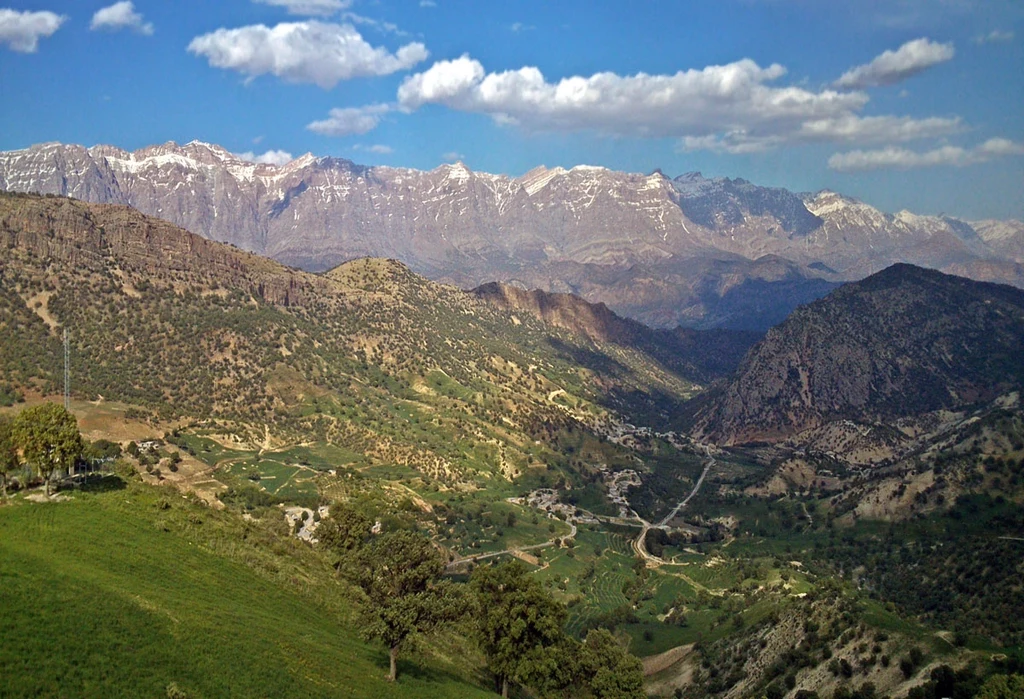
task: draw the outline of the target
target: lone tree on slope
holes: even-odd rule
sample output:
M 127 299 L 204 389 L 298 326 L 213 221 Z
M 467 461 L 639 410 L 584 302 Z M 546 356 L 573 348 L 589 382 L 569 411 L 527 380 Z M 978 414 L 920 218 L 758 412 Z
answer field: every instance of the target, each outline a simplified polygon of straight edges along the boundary
M 360 550 L 353 572 L 354 580 L 369 598 L 364 611 L 364 634 L 367 638 L 382 640 L 389 650 L 390 662 L 389 681 L 396 681 L 398 654 L 406 640 L 414 634 L 428 632 L 443 622 L 455 620 L 462 614 L 465 606 L 463 598 L 450 582 L 441 580 L 445 565 L 440 554 L 425 537 L 410 531 L 398 531 L 382 535 Z
M 482 646 L 490 668 L 499 683 L 502 696 L 507 698 L 510 682 L 527 684 L 551 672 L 552 650 L 563 638 L 562 628 L 566 618 L 565 608 L 550 596 L 535 579 L 528 576 L 525 567 L 517 560 L 495 566 L 480 567 L 474 571 L 471 581 L 479 606 L 479 632 Z
M 35 467 L 44 479 L 47 497 L 51 492 L 51 484 L 53 473 L 60 469 L 66 469 L 70 471 L 82 453 L 83 445 L 75 417 L 62 406 L 55 403 L 47 403 L 23 410 L 15 419 L 14 424 L 15 441 L 22 448 L 25 460 Z

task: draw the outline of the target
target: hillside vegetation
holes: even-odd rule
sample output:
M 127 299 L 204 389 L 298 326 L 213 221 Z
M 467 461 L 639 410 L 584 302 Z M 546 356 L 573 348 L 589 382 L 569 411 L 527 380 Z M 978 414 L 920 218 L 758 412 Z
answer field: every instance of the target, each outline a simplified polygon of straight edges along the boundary
M 0 445 L 14 501 L 0 507 L 0 694 L 54 694 L 189 696 L 467 696 L 506 685 L 523 697 L 639 697 L 639 656 L 645 656 L 646 692 L 657 696 L 777 699 L 973 696 L 983 683 L 1023 668 L 1020 566 L 1012 562 L 1024 530 L 1024 425 L 1020 402 L 1021 292 L 904 266 L 889 270 L 797 312 L 739 360 L 752 334 L 651 330 L 577 298 L 492 285 L 471 293 L 427 281 L 393 260 L 357 259 L 317 276 L 208 241 L 128 209 L 50 197 L 0 194 L 0 423 L 19 426 L 14 450 Z M 29 417 L 65 413 L 52 399 L 61 389 L 64 328 L 71 337 L 72 412 L 83 435 L 81 467 L 108 474 L 62 478 L 54 499 L 41 490 L 44 459 L 24 448 Z M 480 635 L 516 627 L 509 614 L 474 614 L 512 587 L 529 603 L 509 607 L 533 618 L 534 653 Z M 386 579 L 391 555 L 407 549 L 422 559 L 404 591 L 423 598 L 391 619 L 405 602 Z M 441 633 L 405 635 L 406 620 L 419 614 Z M 385 684 L 391 650 L 399 686 Z M 696 439 L 670 428 L 697 424 Z
M 69 495 L 70 501 L 45 504 L 22 502 L 0 509 L 0 557 L 3 561 L 0 625 L 0 694 L 7 696 L 79 696 L 302 697 L 325 696 L 391 697 L 489 696 L 475 685 L 473 665 L 457 665 L 438 654 L 413 656 L 404 665 L 407 671 L 400 686 L 386 683 L 387 653 L 360 641 L 354 618 L 356 596 L 332 575 L 333 569 L 314 552 L 288 536 L 281 520 L 244 521 L 231 513 L 219 513 L 168 492 L 109 476 Z
M 357 260 L 317 277 L 196 236 L 123 207 L 91 205 L 66 199 L 7 194 L 0 196 L 0 243 L 6 251 L 0 267 L 4 351 L 0 357 L 0 379 L 37 391 L 53 392 L 60 369 L 59 328 L 70 330 L 74 395 L 90 400 L 115 400 L 144 408 L 163 419 L 189 416 L 233 421 L 252 443 L 324 440 L 364 457 L 369 464 L 400 464 L 449 482 L 512 476 L 561 457 L 548 447 L 556 431 L 574 425 L 593 430 L 624 414 L 633 421 L 662 420 L 696 390 L 692 381 L 636 348 L 590 341 L 524 316 L 514 318 L 461 291 L 427 281 L 392 260 Z

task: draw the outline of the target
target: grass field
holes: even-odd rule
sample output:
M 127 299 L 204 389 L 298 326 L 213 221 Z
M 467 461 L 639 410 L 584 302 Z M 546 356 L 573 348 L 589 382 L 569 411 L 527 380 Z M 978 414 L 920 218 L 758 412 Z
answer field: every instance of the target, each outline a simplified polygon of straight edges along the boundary
M 124 488 L 109 477 L 107 492 L 74 492 L 70 502 L 39 504 L 18 501 L 0 511 L 0 696 L 163 696 L 172 682 L 194 697 L 421 696 L 425 697 L 488 696 L 463 678 L 474 669 L 446 667 L 444 661 L 405 659 L 397 686 L 385 682 L 387 659 L 383 651 L 358 640 L 344 591 L 327 577 L 316 579 L 316 560 L 295 564 L 308 554 L 290 540 L 263 542 L 259 548 L 243 541 L 257 536 L 248 525 L 199 507 L 165 491 L 134 484 Z

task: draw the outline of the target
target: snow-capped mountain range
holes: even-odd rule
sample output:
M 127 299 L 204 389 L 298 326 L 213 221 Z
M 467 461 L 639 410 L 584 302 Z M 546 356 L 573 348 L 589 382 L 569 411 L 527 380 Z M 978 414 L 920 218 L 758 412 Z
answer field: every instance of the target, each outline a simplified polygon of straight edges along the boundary
M 987 280 L 1024 286 L 1024 224 L 1016 221 L 965 222 L 954 218 L 883 213 L 864 203 L 829 191 L 803 195 L 726 178 L 708 179 L 695 172 L 671 179 L 661 173 L 631 174 L 595 167 L 537 168 L 518 178 L 472 171 L 460 162 L 429 171 L 361 166 L 346 160 L 306 155 L 280 166 L 248 162 L 218 146 L 195 142 L 181 146 L 171 143 L 130 152 L 109 146 L 86 147 L 50 143 L 0 154 L 0 189 L 65 195 L 93 202 L 126 204 L 205 236 L 309 270 L 324 270 L 358 256 L 394 257 L 427 276 L 469 287 L 496 279 L 551 291 L 572 291 L 652 324 L 738 325 L 735 308 L 718 308 L 730 293 L 755 285 L 766 304 L 794 305 L 826 292 L 832 282 L 861 278 L 895 262 L 908 262 Z

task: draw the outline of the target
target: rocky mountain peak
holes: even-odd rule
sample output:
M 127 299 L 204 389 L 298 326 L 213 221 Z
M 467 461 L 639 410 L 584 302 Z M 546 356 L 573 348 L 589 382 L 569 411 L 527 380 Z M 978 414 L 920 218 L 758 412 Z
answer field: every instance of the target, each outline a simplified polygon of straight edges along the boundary
M 1024 357 L 1018 349 L 1024 344 L 1024 291 L 997 284 L 981 283 L 908 264 L 896 264 L 863 280 L 840 287 L 826 297 L 797 310 L 748 353 L 728 384 L 717 388 L 697 417 L 697 432 L 732 442 L 777 441 L 835 420 L 874 421 L 944 409 L 955 409 L 995 399 L 999 394 L 1024 387 Z
M 731 289 L 745 289 L 757 259 L 770 254 L 792 262 L 801 280 L 797 285 L 788 277 L 780 294 L 759 286 L 779 312 L 807 299 L 806 293 L 824 273 L 830 281 L 861 278 L 900 260 L 1024 285 L 1022 236 L 972 236 L 967 223 L 930 217 L 891 216 L 831 191 L 810 197 L 737 179 L 707 178 L 695 171 L 669 180 L 661 173 L 625 173 L 592 166 L 536 168 L 518 178 L 475 172 L 459 161 L 429 171 L 363 166 L 344 159 L 303 156 L 281 166 L 248 162 L 218 145 L 195 141 L 180 146 L 173 142 L 129 152 L 114 147 L 47 144 L 0 155 L 0 189 L 66 195 L 93 202 L 127 204 L 208 238 L 229 243 L 314 272 L 329 269 L 344 261 L 365 256 L 397 258 L 420 274 L 469 288 L 491 280 L 516 280 L 550 291 L 571 291 L 651 324 L 672 327 L 681 322 L 700 323 Z M 737 277 L 722 281 L 721 268 L 726 260 Z M 733 327 L 748 327 L 752 319 L 729 316 Z M 656 277 L 638 276 L 641 269 Z
M 566 174 L 566 170 L 560 167 L 550 169 L 542 165 L 528 172 L 518 179 L 518 182 L 530 196 L 545 188 L 552 180 Z

